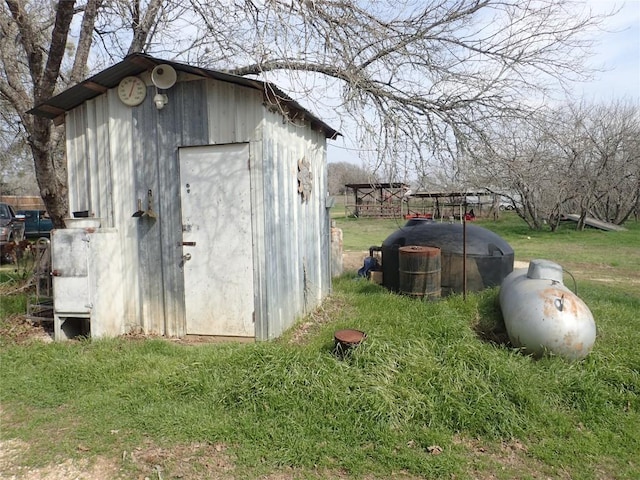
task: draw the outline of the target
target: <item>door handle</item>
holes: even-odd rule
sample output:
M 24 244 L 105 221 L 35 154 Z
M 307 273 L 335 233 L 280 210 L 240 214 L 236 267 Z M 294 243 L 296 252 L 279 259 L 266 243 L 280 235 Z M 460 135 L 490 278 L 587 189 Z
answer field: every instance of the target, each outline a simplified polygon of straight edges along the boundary
M 191 254 L 189 253 L 185 253 L 187 254 L 182 255 L 182 258 L 183 262 L 191 260 Z

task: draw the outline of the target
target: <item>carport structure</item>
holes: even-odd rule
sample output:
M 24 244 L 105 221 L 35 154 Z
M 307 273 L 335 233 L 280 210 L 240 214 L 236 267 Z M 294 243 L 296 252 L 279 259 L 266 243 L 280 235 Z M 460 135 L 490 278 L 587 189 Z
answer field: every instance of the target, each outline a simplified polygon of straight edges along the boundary
M 347 217 L 366 217 L 393 218 L 403 216 L 403 198 L 409 190 L 409 185 L 403 183 L 398 182 L 394 183 L 360 183 L 346 184 L 347 191 L 345 194 L 345 213 Z

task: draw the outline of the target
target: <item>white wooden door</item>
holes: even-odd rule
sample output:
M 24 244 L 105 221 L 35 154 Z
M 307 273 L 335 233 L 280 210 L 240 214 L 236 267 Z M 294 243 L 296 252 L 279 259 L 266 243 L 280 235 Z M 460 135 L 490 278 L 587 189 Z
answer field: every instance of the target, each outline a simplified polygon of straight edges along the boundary
M 254 299 L 249 154 L 249 144 L 227 144 L 221 145 L 183 148 L 179 150 L 182 211 L 183 247 L 183 266 L 185 290 L 186 334 L 254 337 Z

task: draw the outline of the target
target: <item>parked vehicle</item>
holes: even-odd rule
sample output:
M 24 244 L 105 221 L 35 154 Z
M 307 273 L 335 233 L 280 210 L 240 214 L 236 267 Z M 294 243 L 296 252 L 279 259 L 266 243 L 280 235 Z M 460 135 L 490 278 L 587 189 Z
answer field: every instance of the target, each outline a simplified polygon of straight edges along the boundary
M 16 214 L 12 206 L 6 203 L 0 203 L 0 261 L 11 261 L 11 251 L 14 245 L 24 239 L 24 233 L 25 229 L 24 216 Z
M 25 219 L 25 235 L 27 238 L 40 237 L 50 237 L 50 232 L 53 228 L 53 223 L 44 210 L 20 210 L 17 215 L 24 215 Z

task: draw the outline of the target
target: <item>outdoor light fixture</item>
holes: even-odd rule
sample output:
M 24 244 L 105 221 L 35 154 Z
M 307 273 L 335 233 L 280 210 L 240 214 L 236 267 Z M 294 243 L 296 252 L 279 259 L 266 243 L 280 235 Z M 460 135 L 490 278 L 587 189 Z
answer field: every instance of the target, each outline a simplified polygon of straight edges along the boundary
M 168 102 L 168 98 L 166 94 L 162 94 L 158 92 L 158 89 L 162 90 L 166 90 L 172 87 L 175 83 L 177 79 L 177 74 L 175 70 L 171 65 L 165 64 L 155 66 L 151 74 L 152 83 L 156 86 L 156 93 L 153 99 L 155 105 L 158 110 L 161 110 Z
M 156 93 L 153 100 L 157 109 L 159 110 L 163 109 L 166 104 L 168 103 L 168 99 L 167 95 L 158 93 Z

